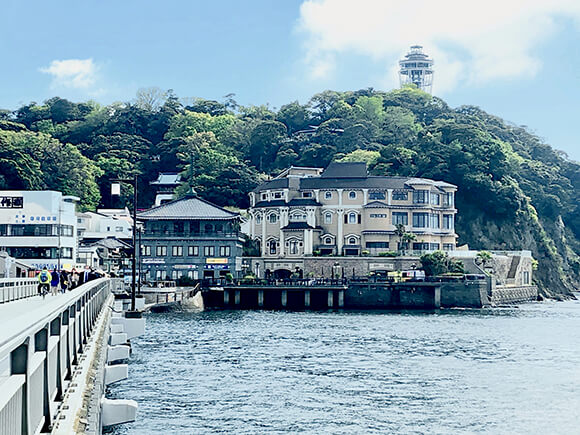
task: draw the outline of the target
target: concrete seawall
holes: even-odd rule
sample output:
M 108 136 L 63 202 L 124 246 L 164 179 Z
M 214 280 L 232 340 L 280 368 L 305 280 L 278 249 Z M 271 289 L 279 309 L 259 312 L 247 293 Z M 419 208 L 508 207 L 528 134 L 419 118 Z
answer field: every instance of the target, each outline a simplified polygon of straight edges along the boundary
M 527 285 L 525 286 L 496 286 L 492 291 L 491 303 L 493 306 L 504 305 L 526 302 L 535 301 L 538 299 L 538 288 L 534 285 Z
M 476 279 L 445 282 L 411 281 L 396 283 L 380 281 L 353 281 L 347 286 L 333 288 L 321 286 L 295 286 L 282 284 L 275 286 L 232 285 L 207 289 L 203 292 L 204 304 L 209 308 L 246 309 L 317 309 L 334 308 L 357 309 L 431 309 L 461 307 L 466 308 L 478 308 L 532 301 L 537 300 L 537 288 L 533 286 L 492 286 L 490 279 Z

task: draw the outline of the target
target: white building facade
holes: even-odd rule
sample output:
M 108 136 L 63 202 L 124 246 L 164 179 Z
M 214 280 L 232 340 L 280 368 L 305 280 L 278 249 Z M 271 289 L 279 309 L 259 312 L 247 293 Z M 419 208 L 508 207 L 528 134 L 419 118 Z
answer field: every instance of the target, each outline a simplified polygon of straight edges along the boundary
M 296 258 L 304 256 L 347 256 L 374 255 L 403 249 L 411 254 L 439 250 L 453 251 L 456 246 L 454 195 L 458 187 L 445 182 L 419 178 L 401 177 L 368 176 L 365 163 L 340 163 L 332 162 L 326 170 L 319 168 L 290 168 L 275 179 L 264 183 L 250 193 L 249 226 L 250 237 L 258 242 L 262 258 Z M 397 231 L 399 224 L 408 233 L 414 237 L 406 243 Z
M 75 212 L 75 205 L 79 198 L 72 196 L 67 196 L 55 191 L 33 191 L 11 190 L 9 191 L 0 191 L 0 249 L 18 261 L 36 269 L 49 268 L 69 268 L 74 266 L 77 254 L 78 239 L 77 234 L 77 218 Z

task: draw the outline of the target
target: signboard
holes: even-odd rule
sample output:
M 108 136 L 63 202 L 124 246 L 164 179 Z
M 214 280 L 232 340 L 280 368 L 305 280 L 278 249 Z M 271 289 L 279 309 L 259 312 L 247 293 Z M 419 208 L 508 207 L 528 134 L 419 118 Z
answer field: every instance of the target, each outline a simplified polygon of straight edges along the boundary
M 282 263 L 277 262 L 273 263 L 269 264 L 271 265 L 266 265 L 270 268 L 275 269 L 289 269 L 287 270 L 293 269 L 296 267 L 302 267 L 302 262 L 290 263 Z
M 228 258 L 206 258 L 206 263 L 209 264 L 228 264 Z
M 150 258 L 152 259 L 145 258 L 147 259 L 142 259 L 142 263 L 145 264 L 165 264 L 165 260 L 164 259 Z
M 172 267 L 175 269 L 197 269 L 198 267 L 197 265 L 185 264 L 177 264 Z
M 220 264 L 206 264 L 204 267 L 204 269 L 209 270 L 229 270 L 229 266 L 228 265 Z
M 0 208 L 5 209 L 19 209 L 23 208 L 23 197 L 0 196 Z
M 390 271 L 394 270 L 394 264 L 392 263 L 369 263 L 369 270 L 385 270 Z

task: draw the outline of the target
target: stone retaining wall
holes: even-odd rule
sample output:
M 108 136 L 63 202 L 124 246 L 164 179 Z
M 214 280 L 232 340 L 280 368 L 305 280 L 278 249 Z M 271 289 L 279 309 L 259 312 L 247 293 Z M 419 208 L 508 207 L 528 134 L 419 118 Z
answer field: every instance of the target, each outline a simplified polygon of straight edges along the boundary
M 499 305 L 512 304 L 516 303 L 536 301 L 538 297 L 538 290 L 536 285 L 523 285 L 521 286 L 495 286 L 492 291 L 491 303 L 495 306 Z

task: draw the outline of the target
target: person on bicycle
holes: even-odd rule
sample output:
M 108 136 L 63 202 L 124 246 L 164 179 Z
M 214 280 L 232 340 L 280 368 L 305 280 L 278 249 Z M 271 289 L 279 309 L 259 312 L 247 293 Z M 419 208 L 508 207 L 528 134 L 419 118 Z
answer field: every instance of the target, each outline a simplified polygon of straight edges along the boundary
M 39 274 L 38 277 L 39 282 L 38 289 L 39 294 L 40 294 L 44 297 L 48 292 L 50 288 L 50 282 L 52 278 L 51 274 L 50 273 L 45 266 Z

